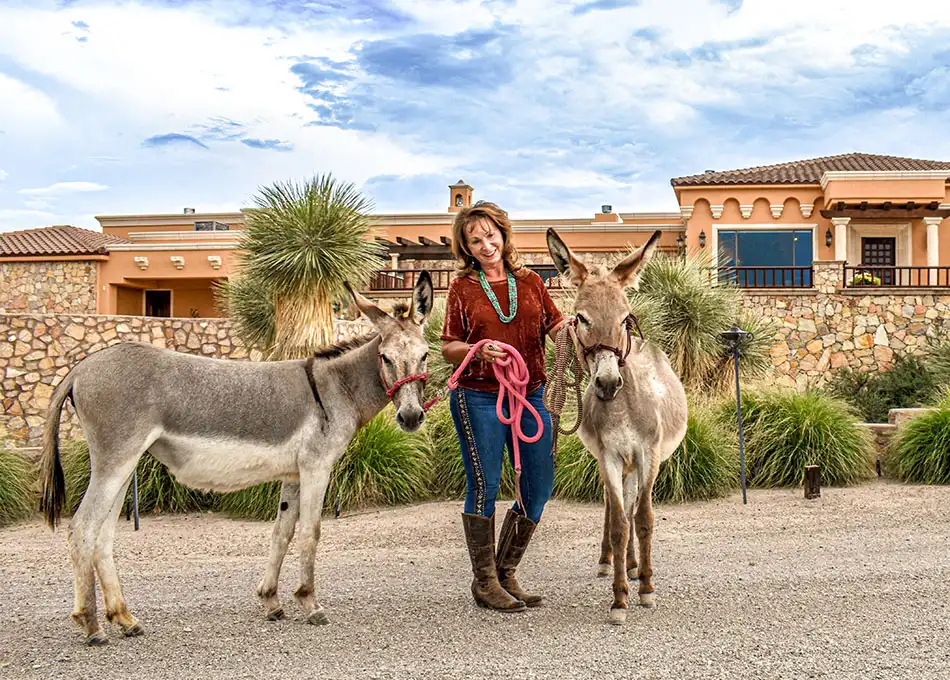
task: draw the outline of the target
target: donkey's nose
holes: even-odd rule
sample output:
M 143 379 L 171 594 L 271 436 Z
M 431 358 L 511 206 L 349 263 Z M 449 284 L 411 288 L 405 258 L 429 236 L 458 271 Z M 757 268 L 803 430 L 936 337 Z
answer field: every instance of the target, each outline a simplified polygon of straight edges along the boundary
M 419 428 L 423 423 L 425 419 L 425 414 L 422 408 L 418 407 L 409 407 L 397 410 L 396 419 L 397 423 L 404 431 L 413 432 Z
M 595 388 L 599 397 L 604 400 L 612 400 L 623 385 L 623 381 L 621 376 L 613 377 L 598 376 L 595 380 Z

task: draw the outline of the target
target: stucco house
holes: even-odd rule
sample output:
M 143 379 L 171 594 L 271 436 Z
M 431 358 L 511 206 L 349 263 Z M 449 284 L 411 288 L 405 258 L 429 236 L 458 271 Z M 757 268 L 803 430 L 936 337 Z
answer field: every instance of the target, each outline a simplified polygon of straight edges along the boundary
M 835 263 L 836 286 L 894 291 L 950 288 L 950 235 L 942 234 L 950 208 L 950 162 L 854 153 L 753 168 L 706 172 L 670 180 L 680 211 L 665 213 L 621 212 L 608 205 L 587 216 L 512 221 L 524 259 L 547 280 L 555 274 L 545 243 L 546 228 L 554 226 L 574 250 L 596 261 L 642 243 L 656 229 L 662 230 L 661 248 L 672 253 L 708 249 L 712 260 L 723 265 L 718 278 L 748 288 L 813 290 L 816 285 L 815 263 Z M 97 216 L 102 233 L 65 226 L 0 234 L 0 312 L 68 312 L 175 317 L 219 317 L 213 291 L 215 281 L 232 276 L 245 218 L 243 212 L 199 214 L 188 208 L 177 214 Z M 401 295 L 413 286 L 418 269 L 432 271 L 437 289 L 446 290 L 452 274 L 450 230 L 455 213 L 474 201 L 475 188 L 460 180 L 448 187 L 447 208 L 430 213 L 374 215 L 374 237 L 387 246 L 388 264 L 371 283 L 369 292 L 377 296 Z

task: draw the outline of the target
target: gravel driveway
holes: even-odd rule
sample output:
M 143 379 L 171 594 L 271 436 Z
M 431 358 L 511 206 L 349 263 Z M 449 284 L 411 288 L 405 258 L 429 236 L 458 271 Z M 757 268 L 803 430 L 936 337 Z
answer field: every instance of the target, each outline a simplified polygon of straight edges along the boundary
M 263 569 L 270 529 L 266 523 L 232 521 L 215 515 L 144 516 L 140 533 L 120 520 L 115 555 L 130 606 L 146 628 L 145 637 L 125 640 L 109 625 L 110 645 L 88 650 L 69 620 L 73 587 L 62 529 L 53 535 L 37 520 L 0 531 L 0 678 L 554 678 L 950 678 L 950 488 L 906 486 L 879 482 L 858 488 L 824 490 L 820 501 L 805 501 L 800 491 L 753 491 L 745 508 L 739 495 L 718 501 L 657 507 L 655 563 L 659 607 L 654 612 L 633 608 L 624 627 L 608 626 L 609 580 L 595 578 L 602 512 L 599 506 L 552 502 L 519 573 L 524 583 L 548 596 L 547 606 L 522 614 L 501 616 L 474 607 L 457 503 L 437 503 L 367 512 L 325 521 L 317 566 L 317 592 L 332 621 L 326 628 L 305 625 L 291 602 L 287 621 L 265 622 L 253 593 Z M 294 553 L 284 572 L 281 595 L 288 600 L 297 572 Z

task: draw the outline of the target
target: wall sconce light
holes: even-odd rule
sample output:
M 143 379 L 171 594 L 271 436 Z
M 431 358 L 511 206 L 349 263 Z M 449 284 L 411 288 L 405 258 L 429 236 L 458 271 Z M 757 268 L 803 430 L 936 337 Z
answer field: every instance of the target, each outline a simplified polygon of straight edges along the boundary
M 679 256 L 683 256 L 685 254 L 685 250 L 683 234 L 679 233 L 676 238 L 677 248 L 677 252 Z
M 829 227 L 826 231 L 825 238 L 825 243 L 827 247 L 831 247 L 832 243 L 832 233 Z
M 700 248 L 704 248 L 706 243 L 706 236 L 705 231 L 701 231 L 699 235 L 699 242 Z

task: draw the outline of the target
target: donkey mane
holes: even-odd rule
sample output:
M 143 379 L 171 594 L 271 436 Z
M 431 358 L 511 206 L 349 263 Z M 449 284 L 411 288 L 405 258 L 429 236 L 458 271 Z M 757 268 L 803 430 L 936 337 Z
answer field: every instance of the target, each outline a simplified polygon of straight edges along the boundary
M 313 356 L 314 359 L 333 359 L 365 345 L 379 337 L 379 332 L 374 332 L 369 334 L 333 344 L 317 351 Z

